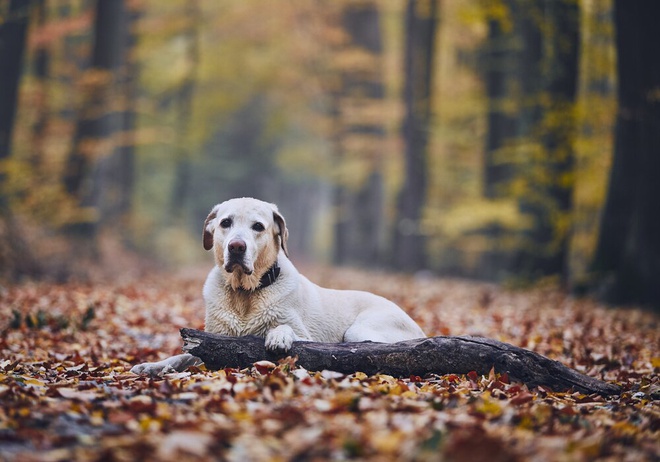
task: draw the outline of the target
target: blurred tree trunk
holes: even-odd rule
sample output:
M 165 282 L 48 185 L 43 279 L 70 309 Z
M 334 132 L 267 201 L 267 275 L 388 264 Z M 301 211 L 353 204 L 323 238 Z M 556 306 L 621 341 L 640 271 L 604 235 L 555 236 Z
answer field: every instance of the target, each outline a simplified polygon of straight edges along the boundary
M 0 161 L 9 157 L 11 150 L 12 135 L 17 106 L 19 81 L 22 71 L 22 65 L 28 25 L 30 2 L 23 0 L 11 0 L 3 16 L 3 22 L 0 22 L 0 61 L 2 65 L 0 77 Z M 5 205 L 4 194 L 0 198 L 0 204 Z M 0 171 L 0 181 L 4 180 L 4 176 Z
M 130 216 L 132 209 L 133 195 L 135 179 L 135 157 L 137 116 L 136 107 L 138 95 L 137 87 L 138 83 L 139 66 L 135 52 L 138 41 L 136 24 L 141 14 L 138 4 L 131 4 L 124 12 L 123 22 L 124 36 L 124 42 L 118 70 L 117 90 L 122 106 L 117 109 L 119 121 L 118 133 L 118 141 L 110 158 L 113 165 L 108 170 L 108 181 L 111 186 L 106 194 L 105 205 L 102 211 L 104 225 L 119 228 L 124 244 L 131 244 L 128 236 Z M 121 35 L 117 39 L 122 40 Z
M 590 45 L 580 48 L 580 61 L 577 121 L 578 140 L 575 152 L 575 181 L 571 227 L 568 282 L 572 291 L 579 294 L 591 289 L 594 281 L 591 268 L 594 258 L 601 219 L 607 193 L 607 182 L 613 157 L 603 153 L 614 152 L 614 138 L 616 115 L 616 62 L 613 0 L 600 1 L 586 0 L 581 3 L 581 43 Z
M 660 4 L 652 0 L 633 2 L 615 0 L 615 15 L 619 106 L 616 123 L 614 156 L 607 199 L 601 222 L 600 233 L 593 269 L 603 276 L 604 294 L 608 301 L 616 303 L 644 303 L 660 310 L 660 215 L 658 211 L 660 159 L 660 65 L 657 48 L 660 41 L 660 31 L 656 19 L 660 10 Z
M 523 155 L 520 173 L 524 191 L 519 200 L 520 212 L 529 217 L 531 225 L 524 233 L 523 247 L 518 254 L 515 271 L 523 277 L 533 278 L 556 274 L 565 275 L 567 268 L 574 171 L 575 109 L 577 86 L 579 31 L 579 8 L 577 2 L 570 0 L 545 0 L 540 4 L 528 4 L 525 11 L 521 11 L 520 29 L 523 46 L 520 57 L 521 109 L 518 125 L 519 152 Z
M 488 102 L 487 132 L 484 160 L 484 197 L 491 199 L 512 199 L 517 201 L 519 211 L 527 223 L 523 229 L 508 229 L 496 224 L 483 229 L 494 244 L 491 248 L 497 249 L 501 242 L 518 242 L 483 254 L 482 276 L 512 274 L 530 280 L 549 275 L 568 276 L 569 242 L 573 209 L 574 156 L 578 70 L 579 24 L 579 4 L 573 0 L 543 0 L 539 2 L 523 2 L 516 0 L 500 0 L 490 11 L 488 40 L 485 46 L 482 66 Z
M 49 118 L 48 95 L 48 85 L 50 58 L 50 54 L 46 43 L 39 43 L 35 51 L 33 64 L 34 70 L 34 75 L 38 84 L 36 101 L 37 107 L 37 118 L 32 127 L 32 142 L 31 163 L 36 174 L 40 180 L 44 174 L 41 170 L 44 153 L 44 146 Z M 47 21 L 47 15 L 46 0 L 34 0 L 36 17 L 36 27 L 43 28 Z
M 29 20 L 30 1 L 22 0 L 12 0 L 0 10 L 4 21 L 0 23 L 0 62 L 2 66 L 0 73 L 0 276 L 16 280 L 23 276 L 34 276 L 40 272 L 38 264 L 32 256 L 27 243 L 12 214 L 9 198 L 10 193 L 7 189 L 3 162 L 10 157 L 11 151 L 12 136 L 18 101 L 18 92 Z
M 341 26 L 349 39 L 339 53 L 347 58 L 340 71 L 341 87 L 336 95 L 334 113 L 336 128 L 335 142 L 340 165 L 356 164 L 369 170 L 361 175 L 363 184 L 355 185 L 346 184 L 341 177 L 335 192 L 335 207 L 336 211 L 334 261 L 339 264 L 352 263 L 367 265 L 378 263 L 382 257 L 383 232 L 385 228 L 382 168 L 383 145 L 385 134 L 384 123 L 378 106 L 383 104 L 385 93 L 382 71 L 382 42 L 380 12 L 376 2 L 348 2 L 342 13 Z M 360 61 L 356 62 L 355 56 L 360 56 Z
M 487 113 L 487 129 L 484 156 L 484 196 L 491 199 L 504 197 L 509 193 L 508 188 L 514 172 L 514 166 L 510 157 L 503 152 L 511 143 L 515 136 L 515 121 L 510 107 L 515 96 L 512 88 L 514 84 L 516 74 L 515 70 L 516 36 L 513 26 L 504 24 L 506 18 L 511 21 L 511 0 L 502 0 L 509 12 L 508 18 L 492 17 L 488 19 L 488 35 L 483 52 L 482 66 L 488 106 Z
M 127 15 L 123 0 L 106 1 L 100 0 L 96 4 L 94 28 L 94 42 L 91 60 L 91 67 L 84 75 L 82 102 L 78 115 L 72 150 L 67 161 L 64 182 L 66 190 L 78 202 L 79 214 L 75 222 L 69 225 L 69 230 L 75 237 L 82 252 L 95 256 L 98 252 L 96 240 L 101 220 L 101 209 L 105 204 L 101 195 L 105 188 L 108 177 L 106 170 L 110 169 L 108 160 L 118 144 L 120 147 L 123 141 L 120 137 L 112 136 L 121 132 L 124 127 L 124 108 L 116 106 L 123 101 L 117 91 L 120 73 L 125 62 L 125 57 L 127 30 Z M 119 170 L 130 170 L 129 166 L 132 161 L 132 152 L 124 152 L 119 161 Z
M 176 95 L 175 94 L 177 117 L 177 146 L 174 184 L 171 197 L 171 217 L 175 222 L 183 219 L 183 213 L 186 201 L 190 190 L 191 172 L 190 158 L 191 154 L 186 137 L 190 126 L 189 122 L 192 118 L 192 106 L 195 89 L 197 70 L 199 63 L 199 43 L 197 27 L 201 22 L 199 4 L 197 0 L 189 0 L 185 6 L 185 16 L 187 20 L 187 24 L 182 34 L 187 45 L 187 71 Z
M 551 256 L 541 258 L 541 265 L 547 265 L 545 274 L 560 274 L 564 280 L 568 276 L 569 247 L 570 235 L 572 228 L 573 196 L 575 180 L 575 144 L 577 133 L 577 124 L 576 109 L 577 99 L 580 34 L 579 3 L 574 0 L 548 1 L 546 11 L 555 29 L 555 33 L 551 34 L 545 47 L 549 55 L 544 68 L 546 73 L 545 110 L 541 140 L 545 151 L 548 155 L 547 161 L 542 163 L 547 170 L 550 180 L 548 185 L 541 185 L 540 190 L 552 198 L 552 206 L 542 209 L 541 225 L 536 233 L 542 239 L 547 236 Z
M 402 130 L 405 160 L 404 183 L 398 199 L 397 210 L 397 220 L 394 232 L 394 265 L 401 270 L 415 270 L 424 268 L 427 262 L 424 236 L 421 227 L 423 208 L 426 201 L 427 185 L 427 148 L 430 128 L 433 67 L 433 63 L 438 6 L 437 0 L 408 0 L 405 18 L 404 84 L 404 95 L 405 113 Z
M 490 0 L 482 3 L 487 21 L 488 34 L 480 49 L 478 67 L 483 80 L 487 99 L 486 130 L 483 157 L 483 177 L 482 193 L 484 198 L 495 201 L 511 201 L 514 190 L 513 186 L 517 171 L 516 156 L 516 147 L 519 82 L 521 61 L 519 57 L 522 42 L 518 25 L 518 11 L 516 0 Z M 507 276 L 511 269 L 515 254 L 510 243 L 514 241 L 516 230 L 497 221 L 484 224 L 477 232 L 487 239 L 486 249 L 481 252 L 475 275 L 480 278 L 497 280 Z
M 334 264 L 341 265 L 347 264 L 351 257 L 351 235 L 350 231 L 351 219 L 350 209 L 351 199 L 351 194 L 347 187 L 341 184 L 337 184 L 334 189 L 333 196 L 333 206 L 335 215 L 334 232 L 333 260 Z M 341 158 L 341 154 L 337 156 Z

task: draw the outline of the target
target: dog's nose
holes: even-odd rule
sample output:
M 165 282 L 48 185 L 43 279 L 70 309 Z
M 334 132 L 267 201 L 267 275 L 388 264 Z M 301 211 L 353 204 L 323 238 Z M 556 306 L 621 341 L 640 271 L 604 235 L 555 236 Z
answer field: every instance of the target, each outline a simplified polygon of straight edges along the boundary
M 231 241 L 228 245 L 229 252 L 234 255 L 242 255 L 245 253 L 246 249 L 246 243 L 240 239 L 236 239 L 236 240 Z

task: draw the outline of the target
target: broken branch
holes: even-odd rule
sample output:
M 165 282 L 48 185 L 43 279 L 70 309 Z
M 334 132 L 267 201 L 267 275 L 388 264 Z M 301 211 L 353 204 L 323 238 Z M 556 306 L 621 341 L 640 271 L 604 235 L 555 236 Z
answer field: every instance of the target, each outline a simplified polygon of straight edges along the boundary
M 360 371 L 370 375 L 381 373 L 399 377 L 451 374 L 465 374 L 473 370 L 480 374 L 488 374 L 491 368 L 531 387 L 542 386 L 557 391 L 572 389 L 583 393 L 607 395 L 620 394 L 620 387 L 580 373 L 560 363 L 528 350 L 491 339 L 467 336 L 442 336 L 418 339 L 389 344 L 369 342 L 353 343 L 338 343 L 294 342 L 291 350 L 285 353 L 266 350 L 263 338 L 254 336 L 234 337 L 223 336 L 193 329 L 183 328 L 180 333 L 184 341 L 183 350 L 202 359 L 209 370 L 218 370 L 226 367 L 245 368 L 260 360 L 277 360 L 289 356 L 298 357 L 297 364 L 309 370 L 331 370 L 347 374 Z

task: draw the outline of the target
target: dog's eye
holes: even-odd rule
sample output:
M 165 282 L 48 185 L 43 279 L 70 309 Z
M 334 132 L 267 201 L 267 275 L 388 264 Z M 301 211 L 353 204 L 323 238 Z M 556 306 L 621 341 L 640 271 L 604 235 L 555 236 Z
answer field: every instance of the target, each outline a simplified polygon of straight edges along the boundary
M 252 229 L 257 232 L 261 232 L 265 230 L 264 224 L 257 222 L 252 225 Z
M 222 220 L 221 219 L 220 226 L 223 228 L 230 228 L 232 225 L 232 221 L 230 218 L 226 218 Z

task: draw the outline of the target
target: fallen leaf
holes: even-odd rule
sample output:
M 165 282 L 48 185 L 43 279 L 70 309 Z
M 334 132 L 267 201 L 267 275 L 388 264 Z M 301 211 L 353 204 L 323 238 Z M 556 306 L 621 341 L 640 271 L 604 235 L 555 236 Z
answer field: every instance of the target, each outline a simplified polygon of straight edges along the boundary
M 534 395 L 528 392 L 524 391 L 522 392 L 517 394 L 512 398 L 511 398 L 510 402 L 515 405 L 521 405 L 530 402 L 534 400 Z
M 576 299 L 556 288 L 511 291 L 470 281 L 436 279 L 432 284 L 404 277 L 351 270 L 312 272 L 311 277 L 327 287 L 368 289 L 393 300 L 405 308 L 430 336 L 446 332 L 482 335 L 533 349 L 558 361 L 622 385 L 624 393 L 610 398 L 529 387 L 492 368 L 484 377 L 476 373 L 399 377 L 304 370 L 292 359 L 277 364 L 267 361 L 245 370 L 193 368 L 159 378 L 144 378 L 127 372 L 136 362 L 153 361 L 181 350 L 180 326 L 201 327 L 203 304 L 199 291 L 205 275 L 184 281 L 160 274 L 118 283 L 107 281 L 102 285 L 38 283 L 5 287 L 0 293 L 0 316 L 11 320 L 13 308 L 20 311 L 22 325 L 4 330 L 0 345 L 0 435 L 12 444 L 12 460 L 142 460 L 152 458 L 165 461 L 204 460 L 317 460 L 358 458 L 362 460 L 453 460 L 527 460 L 532 453 L 538 460 L 657 460 L 658 344 L 657 315 L 632 308 L 613 310 L 588 299 Z M 29 312 L 36 321 L 40 310 L 46 322 L 60 316 L 70 320 L 68 328 L 37 327 L 26 329 L 23 321 Z M 94 319 L 82 330 L 81 321 L 89 306 L 94 306 Z M 481 308 L 478 294 L 489 292 L 488 310 Z

